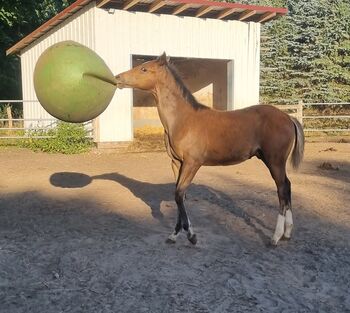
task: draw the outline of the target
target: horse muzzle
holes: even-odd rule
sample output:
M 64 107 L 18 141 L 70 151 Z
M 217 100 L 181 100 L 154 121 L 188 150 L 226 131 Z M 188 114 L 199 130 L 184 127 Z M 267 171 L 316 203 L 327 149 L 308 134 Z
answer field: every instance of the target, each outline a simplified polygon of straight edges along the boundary
M 128 86 L 124 83 L 124 82 L 121 76 L 120 75 L 116 75 L 115 78 L 116 86 L 118 89 L 122 89 Z

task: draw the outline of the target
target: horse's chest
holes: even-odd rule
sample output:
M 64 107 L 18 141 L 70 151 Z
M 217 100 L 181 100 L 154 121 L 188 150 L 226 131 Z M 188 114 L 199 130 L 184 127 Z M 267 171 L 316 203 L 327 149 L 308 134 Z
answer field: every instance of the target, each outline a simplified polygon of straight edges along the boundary
M 171 149 L 171 152 L 174 158 L 175 158 L 182 161 L 183 160 L 185 156 L 190 156 L 193 158 L 197 159 L 197 157 L 196 156 L 202 152 L 203 153 L 200 148 L 201 146 L 199 138 L 196 138 L 189 133 L 181 134 L 183 133 L 180 133 L 176 134 L 172 135 L 174 136 L 169 136 L 169 141 Z

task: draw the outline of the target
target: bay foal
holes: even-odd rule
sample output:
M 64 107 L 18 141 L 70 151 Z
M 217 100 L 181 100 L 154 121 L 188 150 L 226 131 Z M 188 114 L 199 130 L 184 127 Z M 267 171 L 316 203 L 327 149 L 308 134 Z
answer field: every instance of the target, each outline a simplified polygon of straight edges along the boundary
M 196 244 L 197 240 L 186 211 L 184 201 L 185 193 L 198 170 L 203 165 L 230 165 L 242 162 L 254 156 L 262 160 L 269 170 L 276 184 L 280 206 L 276 228 L 271 242 L 275 246 L 282 237 L 290 239 L 293 223 L 291 204 L 291 184 L 286 174 L 286 162 L 292 150 L 291 161 L 293 166 L 297 168 L 302 160 L 304 148 L 304 135 L 302 127 L 298 121 L 274 107 L 266 105 L 258 105 L 235 111 L 218 111 L 207 107 L 197 102 L 191 93 L 186 87 L 164 54 L 155 60 L 144 63 L 128 71 L 115 76 L 119 88 L 129 87 L 151 92 L 156 100 L 159 116 L 165 132 L 165 145 L 171 160 L 176 182 L 175 200 L 178 207 L 178 217 L 174 232 L 168 238 L 167 242 L 175 242 L 180 230 L 185 229 L 189 242 Z

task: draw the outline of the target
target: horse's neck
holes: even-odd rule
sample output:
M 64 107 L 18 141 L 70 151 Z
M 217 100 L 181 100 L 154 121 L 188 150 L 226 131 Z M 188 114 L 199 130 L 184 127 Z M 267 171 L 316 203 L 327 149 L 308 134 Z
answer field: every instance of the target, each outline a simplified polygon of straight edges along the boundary
M 155 96 L 157 104 L 157 107 L 160 119 L 167 133 L 170 134 L 178 127 L 178 123 L 182 122 L 195 112 L 186 99 L 184 97 L 181 91 L 177 86 L 174 78 L 170 77 L 168 79 L 160 82 L 157 86 L 155 92 Z

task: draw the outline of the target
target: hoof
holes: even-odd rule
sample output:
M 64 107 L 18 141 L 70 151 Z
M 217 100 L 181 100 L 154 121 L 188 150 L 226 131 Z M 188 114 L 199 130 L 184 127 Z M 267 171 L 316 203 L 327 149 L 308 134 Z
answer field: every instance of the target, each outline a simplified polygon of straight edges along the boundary
M 287 227 L 286 225 L 286 229 L 284 233 L 283 238 L 289 240 L 291 237 L 292 233 L 292 229 L 291 227 Z
M 165 242 L 168 244 L 175 244 L 176 242 L 176 236 L 173 232 L 166 240 Z
M 188 240 L 194 245 L 196 245 L 197 241 L 197 237 L 196 234 L 191 235 L 193 236 L 188 236 Z
M 276 246 L 277 248 L 278 243 L 279 242 L 275 240 L 277 239 L 272 238 L 270 242 L 270 246 L 275 248 Z
M 285 241 L 290 241 L 291 239 L 290 235 L 288 238 L 285 234 L 281 239 Z
M 165 242 L 165 243 L 170 244 L 175 244 L 176 242 L 177 241 L 170 238 L 167 238 Z

